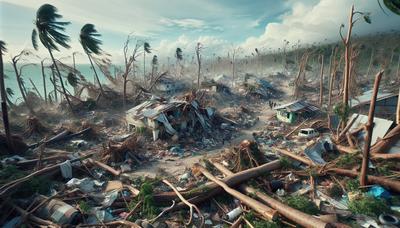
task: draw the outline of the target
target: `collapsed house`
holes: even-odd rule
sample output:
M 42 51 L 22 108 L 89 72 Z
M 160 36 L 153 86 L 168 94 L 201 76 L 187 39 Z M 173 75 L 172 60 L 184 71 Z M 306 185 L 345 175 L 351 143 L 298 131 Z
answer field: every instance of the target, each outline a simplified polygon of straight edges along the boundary
M 375 116 L 386 119 L 395 120 L 396 111 L 398 100 L 398 94 L 389 93 L 385 92 L 378 92 L 377 99 L 375 103 Z M 356 112 L 364 114 L 368 114 L 371 102 L 372 92 L 374 91 L 370 90 L 365 92 L 361 95 L 354 98 L 350 100 L 349 104 L 352 110 L 356 111 Z
M 189 101 L 172 98 L 169 101 L 154 97 L 131 109 L 126 112 L 126 118 L 128 125 L 137 129 L 147 128 L 152 131 L 154 141 L 158 139 L 160 135 L 166 133 L 172 136 L 179 137 L 180 134 L 184 132 L 194 132 L 195 130 L 202 129 L 206 132 L 209 132 L 211 127 L 215 112 L 215 109 L 210 107 L 206 108 L 201 107 L 198 101 L 193 99 L 194 100 Z
M 319 114 L 321 110 L 317 107 L 303 100 L 297 100 L 292 102 L 275 107 L 274 106 L 274 111 L 275 109 L 277 113 L 276 115 L 278 120 L 288 123 L 294 123 L 302 119 L 307 119 L 315 116 Z
M 264 99 L 266 99 L 277 98 L 281 96 L 282 92 L 276 89 L 271 83 L 266 80 L 257 78 L 254 76 L 250 75 L 246 75 L 245 78 L 243 85 L 245 93 L 246 96 L 250 96 L 257 97 Z
M 174 92 L 180 91 L 185 88 L 185 84 L 180 80 L 175 80 L 169 77 L 161 77 L 157 83 L 155 87 L 155 90 L 159 92 L 166 93 L 176 93 Z

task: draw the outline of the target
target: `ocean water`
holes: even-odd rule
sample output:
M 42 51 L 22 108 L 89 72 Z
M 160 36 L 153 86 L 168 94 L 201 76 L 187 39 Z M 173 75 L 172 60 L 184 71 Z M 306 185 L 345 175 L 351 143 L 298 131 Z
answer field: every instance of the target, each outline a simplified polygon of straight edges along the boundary
M 29 65 L 22 68 L 22 78 L 25 86 L 28 91 L 35 91 L 31 81 L 33 82 L 42 96 L 44 95 L 43 80 L 41 69 L 41 64 L 35 65 Z M 22 102 L 22 99 L 13 67 L 11 63 L 4 63 L 4 72 L 6 76 L 5 83 L 5 88 L 10 88 L 14 91 L 14 96 L 9 98 L 12 101 L 18 103 Z M 94 74 L 93 70 L 89 64 L 77 64 L 76 69 L 80 71 L 87 81 L 94 83 Z M 52 73 L 49 68 L 45 68 L 46 88 L 48 93 L 54 89 L 52 82 L 50 81 L 50 77 L 52 77 Z M 66 85 L 66 89 L 73 93 L 73 89 L 67 81 L 66 77 L 68 73 L 66 72 L 62 72 L 64 85 Z M 107 79 L 96 65 L 96 70 L 99 77 L 101 83 L 108 83 Z M 110 69 L 112 75 L 114 75 L 114 68 Z M 57 79 L 58 81 L 57 72 L 56 74 Z M 97 80 L 95 83 L 97 84 Z

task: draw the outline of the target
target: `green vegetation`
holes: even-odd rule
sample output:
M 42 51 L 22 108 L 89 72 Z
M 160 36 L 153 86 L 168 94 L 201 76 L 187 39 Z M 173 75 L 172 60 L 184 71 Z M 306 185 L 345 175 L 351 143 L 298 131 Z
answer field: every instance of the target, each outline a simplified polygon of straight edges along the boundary
M 288 158 L 283 156 L 282 155 L 279 159 L 281 166 L 284 169 L 289 169 L 293 168 L 293 164 L 291 160 Z
M 159 211 L 158 207 L 155 206 L 154 198 L 153 197 L 153 183 L 148 182 L 144 182 L 141 186 L 139 195 L 138 196 L 139 199 L 143 201 L 142 210 L 142 214 L 148 218 L 152 218 L 152 217 L 156 216 Z
M 367 196 L 365 195 L 360 199 L 350 201 L 349 206 L 350 211 L 351 211 L 356 214 L 361 214 L 371 216 L 377 216 L 383 213 L 389 212 L 390 210 L 389 206 L 388 205 L 384 199 L 378 199 L 371 196 Z
M 79 205 L 80 211 L 84 214 L 88 214 L 91 209 L 91 207 L 86 201 L 82 200 L 80 202 L 79 200 Z
M 344 123 L 346 123 L 350 112 L 350 108 L 349 106 L 344 104 L 345 103 L 339 103 L 334 106 L 334 110 L 333 110 L 335 114 L 339 116 L 340 120 Z
M 305 213 L 312 215 L 318 214 L 319 212 L 319 210 L 316 205 L 307 198 L 304 196 L 289 196 L 285 198 L 284 202 L 289 206 L 299 210 Z
M 358 153 L 354 153 L 352 154 L 346 154 L 339 156 L 339 157 L 336 164 L 338 166 L 336 167 L 347 168 L 351 168 L 355 166 L 356 164 L 360 164 L 361 160 L 358 156 Z
M 360 187 L 359 180 L 357 179 L 351 179 L 347 181 L 346 184 L 346 190 L 350 192 L 359 191 L 359 185 Z
M 328 188 L 328 195 L 334 198 L 338 198 L 342 196 L 343 192 L 341 188 L 338 184 L 334 184 Z
M 46 178 L 42 177 L 33 177 L 33 178 L 26 182 L 22 184 L 14 194 L 14 195 L 18 195 L 20 197 L 26 197 L 30 196 L 35 193 L 44 194 L 48 193 L 50 184 L 49 183 L 49 182 Z M 0 170 L 0 184 L 2 185 L 9 182 L 23 177 L 29 174 L 28 173 L 28 172 L 20 170 L 15 166 L 13 165 L 7 165 Z

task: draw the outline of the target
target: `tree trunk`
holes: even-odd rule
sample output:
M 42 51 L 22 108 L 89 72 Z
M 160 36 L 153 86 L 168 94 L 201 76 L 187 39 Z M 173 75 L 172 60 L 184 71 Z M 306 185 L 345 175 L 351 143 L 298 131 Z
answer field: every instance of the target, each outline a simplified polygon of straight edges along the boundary
M 2 115 L 4 128 L 7 142 L 7 145 L 11 152 L 14 152 L 13 146 L 11 138 L 11 134 L 10 129 L 8 116 L 7 101 L 7 97 L 5 85 L 4 75 L 3 58 L 3 54 L 1 48 L 0 49 L 0 87 L 1 103 Z
M 324 56 L 322 53 L 321 58 L 321 62 L 320 79 L 320 94 L 319 103 L 321 108 L 322 108 L 323 102 L 323 84 L 324 78 L 323 74 L 324 68 Z
M 277 210 L 280 214 L 294 222 L 305 227 L 318 228 L 328 227 L 328 224 L 312 216 L 302 212 L 298 210 L 288 206 L 273 198 L 253 188 L 243 184 L 240 187 L 241 191 L 249 195 L 256 195 L 257 199 Z M 212 164 L 222 173 L 226 176 L 230 176 L 235 174 L 217 162 Z
M 373 60 L 374 54 L 374 48 L 373 50 L 372 48 L 371 53 L 369 64 L 367 70 L 366 76 L 368 79 L 369 75 L 371 68 Z
M 56 78 L 54 70 L 54 66 L 51 67 L 51 68 L 53 80 L 54 96 L 55 101 L 56 103 L 58 102 L 57 89 L 56 82 Z
M 86 53 L 88 56 L 90 63 L 95 74 L 95 77 L 97 82 L 99 86 L 101 95 L 104 95 L 104 91 L 100 81 L 96 70 L 94 65 L 93 64 L 91 57 L 88 53 Z
M 201 62 L 200 57 L 198 52 L 197 55 L 198 65 L 197 80 L 197 86 L 199 90 L 200 88 L 200 78 L 201 66 Z
M 202 167 L 199 164 L 197 167 L 200 169 L 201 173 L 205 176 L 210 180 L 214 182 L 219 186 L 223 188 L 227 193 L 239 200 L 246 205 L 251 208 L 255 211 L 260 214 L 265 218 L 269 220 L 274 220 L 276 219 L 278 215 L 276 210 L 272 209 L 264 204 L 263 204 L 244 194 L 234 189 L 229 187 L 227 184 L 220 180 L 219 180 L 206 170 Z
M 353 24 L 354 6 L 353 4 L 350 10 L 350 11 L 348 26 L 348 29 L 346 39 L 344 43 L 345 47 L 345 61 L 344 78 L 344 82 L 343 87 L 344 91 L 343 98 L 343 104 L 348 107 L 349 93 L 349 84 L 350 74 L 351 50 L 351 36 Z
M 32 84 L 33 87 L 35 91 L 42 100 L 44 100 L 42 96 L 36 86 L 32 80 L 33 79 L 29 79 L 31 84 Z
M 30 103 L 28 103 L 26 96 L 26 94 L 23 86 L 22 83 L 21 79 L 20 74 L 18 71 L 17 66 L 15 61 L 12 62 L 13 66 L 16 76 L 18 86 L 25 104 L 27 107 L 30 113 L 30 114 L 34 115 L 35 113 Z
M 271 162 L 264 164 L 254 168 L 252 168 L 236 173 L 234 175 L 221 179 L 229 186 L 233 186 L 241 183 L 252 178 L 262 175 L 273 170 L 281 168 L 279 159 Z M 195 203 L 200 202 L 209 198 L 221 192 L 222 190 L 218 185 L 212 182 L 207 182 L 207 183 L 194 189 L 187 191 L 181 193 L 186 198 L 193 198 L 189 202 Z M 162 192 L 164 193 L 155 194 L 154 197 L 155 202 L 171 202 L 171 200 L 175 200 L 177 198 L 173 192 Z
M 144 83 L 146 79 L 145 72 L 146 74 L 145 70 L 146 68 L 145 61 L 145 55 L 146 51 L 144 51 L 143 54 L 143 81 Z
M 399 72 L 400 68 L 400 51 L 398 55 L 397 69 L 396 73 L 397 77 L 398 80 L 400 77 L 400 70 Z
M 399 87 L 398 99 L 397 103 L 396 116 L 396 124 L 399 125 L 400 123 L 400 89 Z
M 46 105 L 47 103 L 47 94 L 46 81 L 44 69 L 43 61 L 41 61 L 41 68 L 43 83 L 44 98 Z
M 123 85 L 123 108 L 125 112 L 126 110 L 126 99 L 127 95 L 126 97 L 127 83 L 127 76 L 128 75 L 124 76 Z
M 364 186 L 368 183 L 367 179 L 368 171 L 369 157 L 370 153 L 371 141 L 374 121 L 373 123 L 375 108 L 375 104 L 377 97 L 378 94 L 380 81 L 382 77 L 384 71 L 380 71 L 376 76 L 374 85 L 373 94 L 371 100 L 368 118 L 368 122 L 365 126 L 367 132 L 365 141 L 364 146 L 363 156 L 361 169 L 360 182 L 360 186 Z
M 66 91 L 61 74 L 56 63 L 52 53 L 50 49 L 48 49 L 50 55 L 53 62 L 53 63 L 58 75 L 62 89 L 68 105 L 72 113 L 73 112 L 74 112 L 72 105 L 68 96 L 66 92 Z

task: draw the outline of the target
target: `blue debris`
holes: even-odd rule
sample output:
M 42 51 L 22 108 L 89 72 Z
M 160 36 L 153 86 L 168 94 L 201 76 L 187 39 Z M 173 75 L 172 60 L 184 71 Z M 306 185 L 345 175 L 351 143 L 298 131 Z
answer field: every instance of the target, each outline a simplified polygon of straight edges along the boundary
M 373 185 L 368 192 L 368 195 L 370 195 L 376 198 L 380 198 L 389 199 L 391 196 L 391 194 L 384 188 L 378 185 Z

